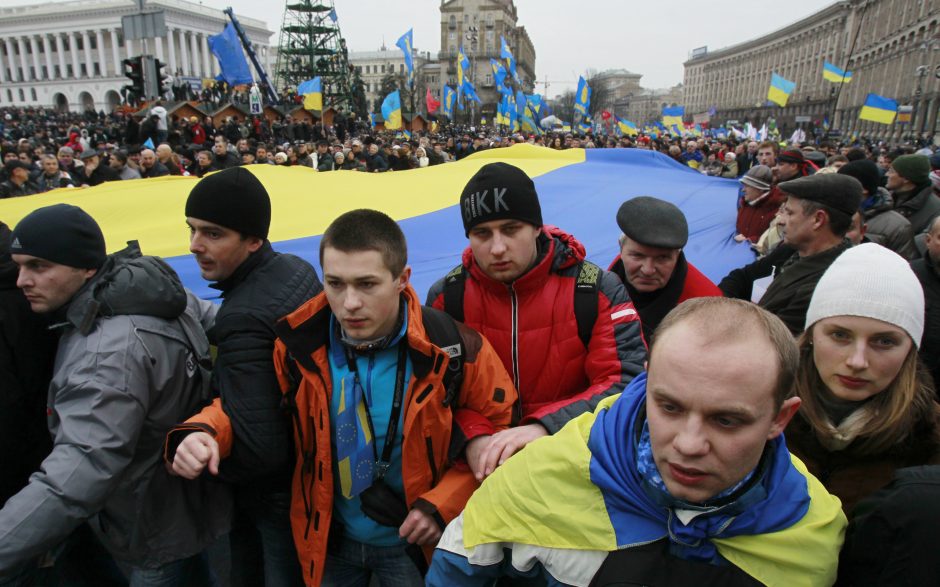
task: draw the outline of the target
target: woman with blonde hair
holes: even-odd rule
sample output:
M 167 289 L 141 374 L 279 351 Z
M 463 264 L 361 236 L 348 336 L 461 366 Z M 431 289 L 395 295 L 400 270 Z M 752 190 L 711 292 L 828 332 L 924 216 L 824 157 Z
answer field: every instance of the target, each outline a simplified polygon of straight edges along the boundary
M 930 377 L 919 363 L 917 351 L 923 334 L 925 301 L 922 288 L 905 259 L 878 244 L 866 243 L 847 250 L 829 268 L 818 283 L 807 313 L 806 328 L 799 341 L 801 361 L 795 388 L 803 404 L 785 432 L 787 446 L 831 492 L 842 500 L 845 513 L 850 517 L 857 502 L 889 483 L 897 468 L 940 463 L 940 411 Z

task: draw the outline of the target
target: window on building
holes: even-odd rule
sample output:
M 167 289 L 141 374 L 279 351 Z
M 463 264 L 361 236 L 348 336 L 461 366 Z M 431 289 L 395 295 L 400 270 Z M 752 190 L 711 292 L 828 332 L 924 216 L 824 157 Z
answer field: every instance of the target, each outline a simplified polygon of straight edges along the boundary
M 73 65 L 71 64 L 67 64 L 66 69 L 67 74 L 66 77 L 70 78 L 74 77 Z
M 22 67 L 18 67 L 17 69 L 18 73 L 18 81 L 25 81 L 24 72 L 24 71 Z
M 485 79 L 485 85 L 492 85 L 494 84 L 493 80 L 493 76 L 491 73 L 487 73 Z
M 66 36 L 64 39 L 62 38 L 59 39 L 60 45 L 63 51 L 71 49 L 70 48 L 71 42 L 70 37 Z
M 456 19 L 455 15 L 451 14 L 449 17 L 449 26 L 452 28 L 456 27 Z
M 25 102 L 25 96 L 24 89 L 20 88 L 18 91 L 19 97 L 20 102 Z
M 38 100 L 37 93 L 35 88 L 31 88 L 31 99 L 33 102 L 37 102 Z
M 97 50 L 97 37 L 92 35 L 89 39 L 89 42 L 92 50 Z
M 59 65 L 54 65 L 53 68 L 54 73 L 54 77 L 58 79 L 61 78 L 61 70 Z
M 455 42 L 456 40 L 456 33 L 455 31 L 451 31 L 449 34 L 448 40 L 451 42 Z
M 467 14 L 462 15 L 464 16 L 463 20 L 465 25 L 468 25 L 470 21 L 470 16 L 471 15 Z
M 386 67 L 383 63 L 381 66 L 381 73 L 383 73 L 383 75 L 386 71 Z
M 11 89 L 7 89 L 7 101 L 9 102 L 13 102 L 13 94 Z
M 494 34 L 495 34 L 493 30 L 487 30 L 486 33 L 486 40 L 490 42 L 491 42 L 495 39 Z
M 494 51 L 494 46 L 492 42 L 493 41 L 487 41 L 486 44 L 486 52 L 489 53 L 493 53 Z
M 99 76 L 101 75 L 101 71 L 100 64 L 96 61 L 93 65 L 94 74 L 95 76 Z
M 76 38 L 76 46 L 77 50 L 84 50 L 84 45 L 83 40 L 81 37 L 77 37 L 79 38 Z
M 37 79 L 36 70 L 34 66 L 30 66 L 29 70 L 30 72 L 30 78 L 33 79 Z
M 49 74 L 47 66 L 43 65 L 41 69 L 43 79 L 47 79 L 49 78 Z
M 79 67 L 81 77 L 88 77 L 87 68 L 87 67 L 85 63 L 81 63 Z

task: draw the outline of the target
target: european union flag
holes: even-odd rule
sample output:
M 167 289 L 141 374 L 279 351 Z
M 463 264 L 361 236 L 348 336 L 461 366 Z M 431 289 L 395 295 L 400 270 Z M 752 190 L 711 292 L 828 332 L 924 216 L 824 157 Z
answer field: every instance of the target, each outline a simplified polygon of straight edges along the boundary
M 405 64 L 408 74 L 408 82 L 409 86 L 413 87 L 414 83 L 413 43 L 413 29 L 409 29 L 406 33 L 401 36 L 395 44 L 403 51 Z
M 795 89 L 796 83 L 789 81 L 775 73 L 772 73 L 771 85 L 768 91 L 768 100 L 777 104 L 782 107 L 785 107 L 789 97 Z
M 500 57 L 506 60 L 508 70 L 515 81 L 519 82 L 518 74 L 517 76 L 516 62 L 509 46 L 502 34 L 500 37 L 501 44 Z
M 896 116 L 898 109 L 898 104 L 896 100 L 881 96 L 873 93 L 869 93 L 861 110 L 859 116 L 859 120 L 867 120 L 884 124 L 892 124 Z
M 578 86 L 576 91 L 574 109 L 583 116 L 587 114 L 590 107 L 590 102 L 591 88 L 583 77 L 584 76 L 579 76 Z
M 230 86 L 249 84 L 254 82 L 238 36 L 233 25 L 229 22 L 221 34 L 208 37 L 208 44 L 211 51 L 216 57 L 219 62 L 221 72 L 220 76 Z
M 386 97 L 381 107 L 382 115 L 385 121 L 385 128 L 391 130 L 398 129 L 402 127 L 401 104 L 399 90 L 395 90 Z

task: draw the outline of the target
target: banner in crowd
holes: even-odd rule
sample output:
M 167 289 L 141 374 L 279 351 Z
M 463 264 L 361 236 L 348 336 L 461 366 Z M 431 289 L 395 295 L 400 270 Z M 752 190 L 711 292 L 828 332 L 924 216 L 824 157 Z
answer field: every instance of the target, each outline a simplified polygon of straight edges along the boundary
M 467 242 L 458 207 L 459 196 L 468 179 L 484 164 L 499 160 L 518 166 L 535 180 L 545 223 L 558 226 L 576 236 L 585 246 L 590 260 L 606 268 L 619 252 L 616 213 L 622 201 L 641 195 L 653 195 L 679 205 L 687 217 L 691 235 L 684 251 L 690 262 L 716 282 L 730 271 L 755 259 L 748 245 L 733 242 L 739 182 L 705 176 L 657 152 L 635 149 L 574 149 L 559 151 L 525 144 L 507 148 L 486 150 L 456 162 L 408 171 L 376 174 L 347 171 L 319 173 L 308 167 L 256 165 L 247 168 L 264 183 L 272 199 L 272 222 L 269 237 L 276 250 L 300 255 L 318 267 L 319 237 L 334 218 L 356 208 L 377 208 L 399 221 L 407 237 L 414 284 L 422 299 L 432 283 L 458 264 Z M 110 182 L 82 190 L 61 189 L 33 196 L 0 200 L 0 217 L 11 226 L 35 208 L 63 202 L 80 206 L 100 222 L 110 252 L 123 248 L 128 240 L 139 240 L 144 253 L 165 257 L 189 288 L 203 298 L 215 298 L 220 294 L 200 278 L 199 269 L 188 249 L 189 231 L 183 221 L 186 198 L 198 179 L 193 177 L 170 176 L 152 179 Z

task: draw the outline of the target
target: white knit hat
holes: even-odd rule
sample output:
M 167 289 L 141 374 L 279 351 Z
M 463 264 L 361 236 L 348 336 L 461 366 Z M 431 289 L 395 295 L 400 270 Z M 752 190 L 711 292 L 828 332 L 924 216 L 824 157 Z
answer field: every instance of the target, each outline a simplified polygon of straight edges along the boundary
M 880 245 L 873 243 L 866 243 L 848 249 L 833 262 L 818 282 L 808 309 L 805 325 L 807 329 L 821 319 L 836 316 L 857 316 L 877 319 L 896 326 L 906 331 L 919 349 L 924 328 L 925 302 L 922 286 L 907 262 L 898 254 Z

